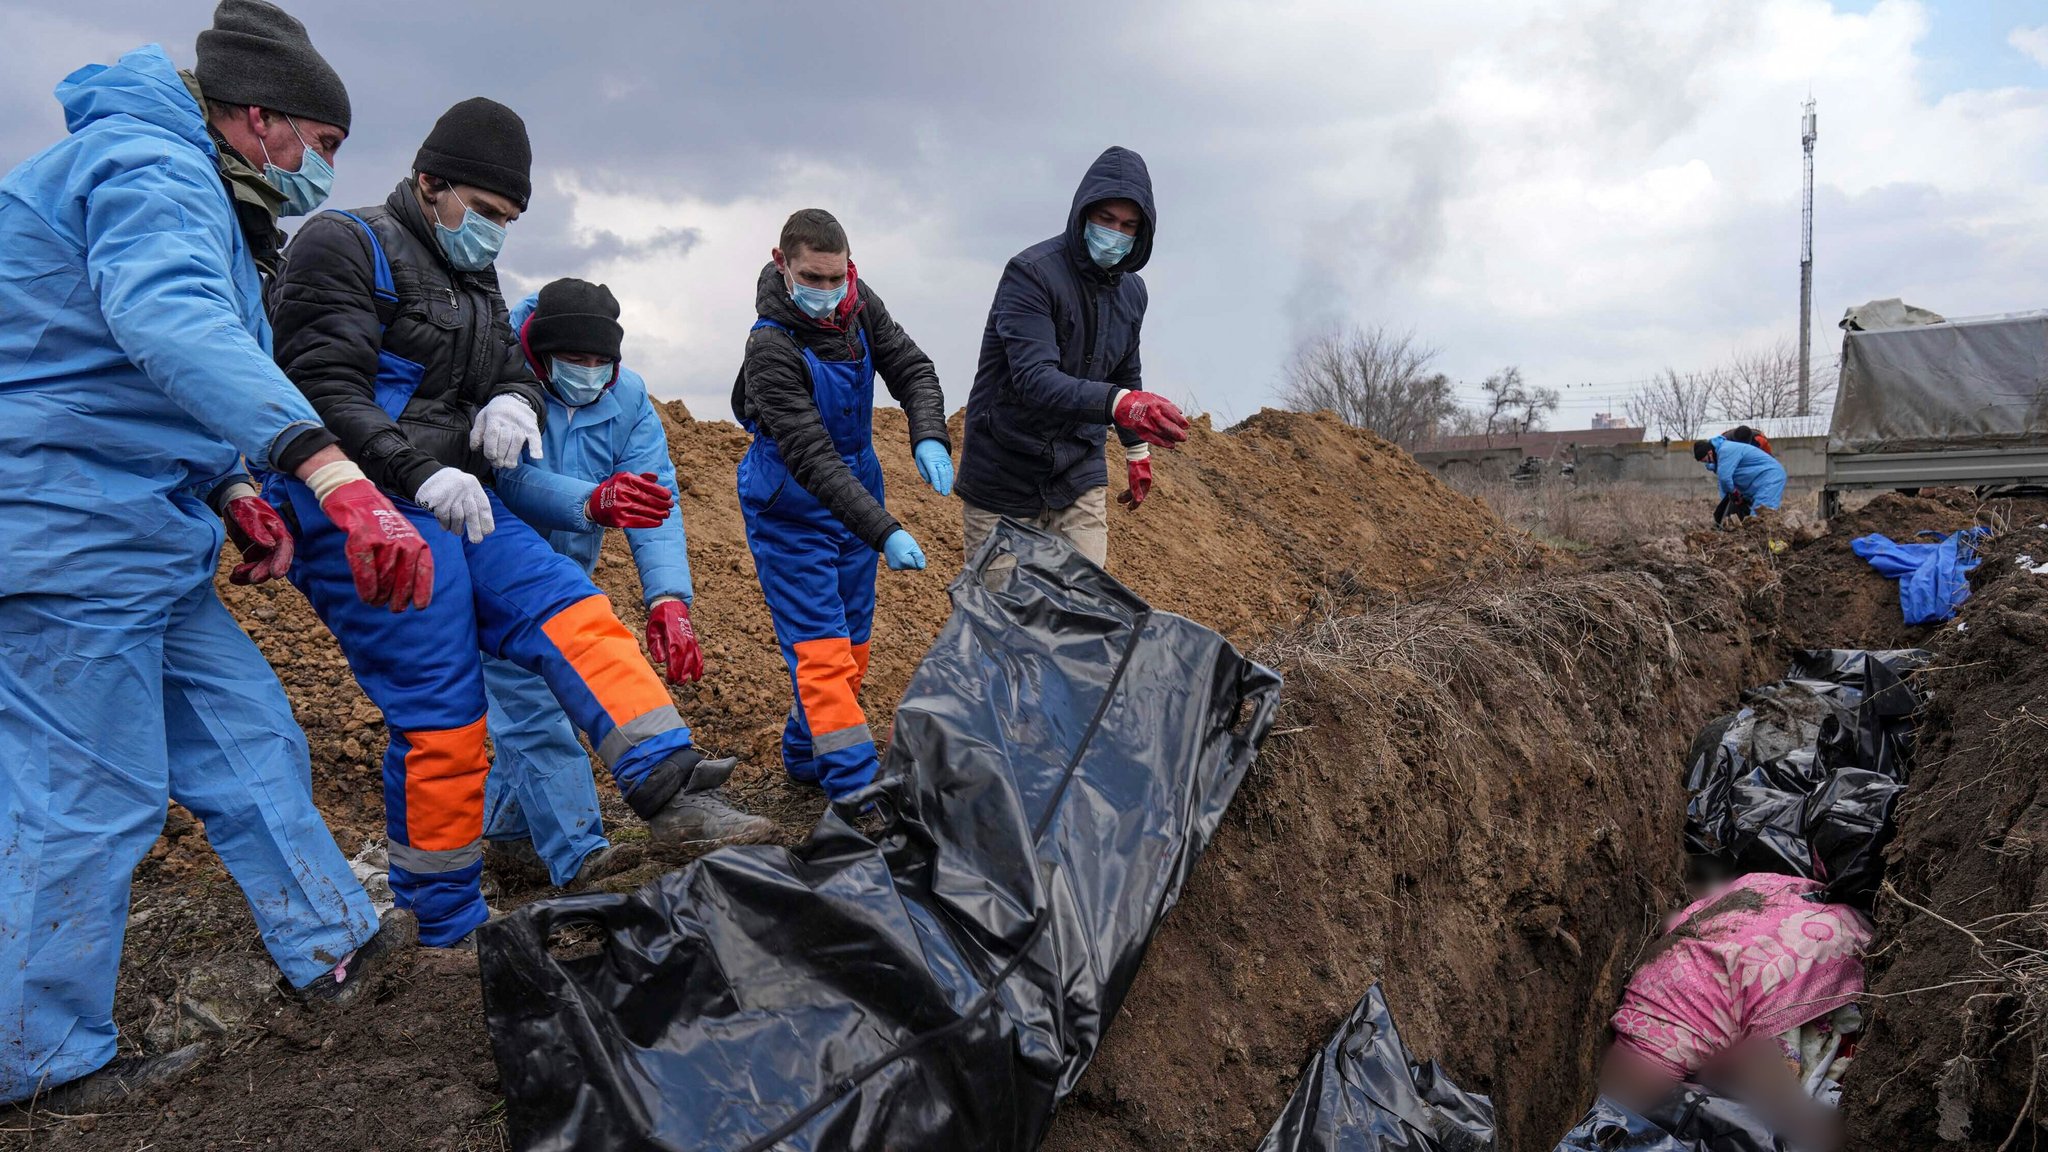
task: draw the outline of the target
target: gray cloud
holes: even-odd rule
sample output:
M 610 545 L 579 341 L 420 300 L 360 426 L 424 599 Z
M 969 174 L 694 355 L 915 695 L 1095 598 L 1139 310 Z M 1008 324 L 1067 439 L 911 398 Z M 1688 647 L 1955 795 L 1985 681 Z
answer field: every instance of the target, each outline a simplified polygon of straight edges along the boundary
M 1460 244 L 1474 201 L 1522 178 L 1492 159 L 1572 154 L 1582 186 L 1612 186 L 1691 158 L 1704 113 L 1727 94 L 1708 81 L 1758 51 L 1767 0 L 1668 6 L 1601 0 L 1547 6 L 1534 18 L 1522 4 L 1414 5 L 1317 0 L 1254 6 L 1151 0 L 1108 6 L 1072 0 L 1010 5 L 792 0 L 771 4 L 677 4 L 646 0 L 417 5 L 285 0 L 351 85 L 357 125 L 340 159 L 336 205 L 376 202 L 399 180 L 436 115 L 459 98 L 488 94 L 521 111 L 535 139 L 536 198 L 508 246 L 508 277 L 519 288 L 641 259 L 688 272 L 722 243 L 719 208 L 791 194 L 788 173 L 804 163 L 859 187 L 801 189 L 827 207 L 858 203 L 853 235 L 914 236 L 887 267 L 862 267 L 938 361 L 952 401 L 965 399 L 989 290 L 1004 258 L 1061 227 L 1074 183 L 1101 147 L 1118 142 L 1146 154 L 1162 211 L 1145 360 L 1155 387 L 1242 415 L 1264 401 L 1296 333 L 1342 319 L 1393 323 L 1445 349 L 1444 367 L 1469 379 L 1516 361 L 1540 384 L 1624 378 L 1725 346 L 1790 314 L 1795 188 L 1724 191 L 1702 234 L 1639 259 L 1687 268 L 1681 287 L 1609 299 L 1578 266 L 1532 267 L 1533 256 Z M 1938 307 L 2019 306 L 2048 287 L 2041 241 L 2016 242 L 1974 222 L 2001 209 L 1907 171 L 1896 185 L 1847 196 L 1824 191 L 1821 293 L 1828 305 L 1902 290 Z M 0 79 L 0 168 L 10 167 L 64 130 L 49 89 L 68 70 L 155 37 L 186 63 L 211 0 L 96 0 L 89 15 L 0 0 L 11 65 Z M 628 335 L 655 386 L 715 406 L 743 337 L 687 335 L 679 330 Z M 1537 99 L 1509 140 L 1457 98 L 1482 67 L 1516 85 L 1504 99 Z M 683 207 L 661 221 L 572 218 L 563 183 Z M 1505 236 L 1540 236 L 1558 227 L 1549 189 L 1501 202 Z M 729 283 L 692 283 L 744 308 L 753 278 L 719 271 Z M 1556 308 L 1532 318 L 1525 297 L 1548 294 Z M 708 301 L 662 298 L 664 307 L 701 309 Z M 1759 127 L 1776 148 L 1785 124 Z M 768 234 L 739 245 L 766 253 Z

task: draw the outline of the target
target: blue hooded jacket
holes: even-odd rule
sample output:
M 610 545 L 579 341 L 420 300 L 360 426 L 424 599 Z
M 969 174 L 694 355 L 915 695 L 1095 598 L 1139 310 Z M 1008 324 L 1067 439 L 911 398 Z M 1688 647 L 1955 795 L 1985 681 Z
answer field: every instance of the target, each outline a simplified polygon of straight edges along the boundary
M 322 427 L 312 407 L 272 361 L 258 272 L 222 182 L 200 109 L 162 48 L 151 44 L 128 53 L 114 66 L 90 65 L 71 74 L 55 89 L 71 134 L 0 178 L 0 554 L 0 596 L 38 593 L 82 598 L 77 621 L 126 620 L 134 609 L 164 605 L 211 578 L 223 531 L 204 498 L 246 458 L 258 468 L 300 432 Z
M 663 426 L 641 376 L 621 364 L 616 382 L 591 404 L 572 409 L 545 387 L 548 410 L 544 434 L 544 456 L 495 473 L 495 488 L 502 501 L 524 521 L 547 536 L 550 546 L 592 573 L 600 555 L 605 529 L 587 519 L 584 509 L 597 484 L 618 472 L 653 473 L 659 483 L 677 492 L 677 481 Z M 648 605 L 659 596 L 678 596 L 687 604 L 694 600 L 685 532 L 679 504 L 664 523 L 652 529 L 625 529 Z M 537 306 L 538 294 L 529 295 L 510 310 L 510 326 L 523 337 L 525 323 Z M 537 376 L 545 380 L 545 365 L 530 364 Z
M 968 402 L 964 446 L 956 489 L 967 502 L 997 513 L 1025 517 L 1071 506 L 1085 492 L 1108 484 L 1103 450 L 1117 390 L 1141 388 L 1139 339 L 1148 297 L 1139 275 L 1151 254 L 1157 217 L 1149 174 L 1140 155 L 1123 147 L 1110 147 L 1093 162 L 1072 200 L 1065 233 L 1024 250 L 1009 262 L 998 285 L 986 325 L 975 382 Z M 1139 205 L 1143 220 L 1131 252 L 1111 270 L 1100 269 L 1090 257 L 1083 235 L 1087 209 L 1102 200 L 1128 198 Z M 1135 444 L 1138 438 L 1120 433 L 1121 442 Z
M 1716 455 L 1715 472 L 1722 497 L 1736 492 L 1748 500 L 1753 510 L 1779 508 L 1788 477 L 1781 463 L 1759 448 L 1717 435 L 1709 442 Z

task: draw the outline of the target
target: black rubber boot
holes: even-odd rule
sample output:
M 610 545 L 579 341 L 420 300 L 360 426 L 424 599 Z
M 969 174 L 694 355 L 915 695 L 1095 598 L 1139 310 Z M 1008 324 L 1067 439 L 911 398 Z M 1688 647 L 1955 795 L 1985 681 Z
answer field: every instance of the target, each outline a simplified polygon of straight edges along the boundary
M 411 910 L 395 908 L 383 914 L 378 932 L 346 960 L 308 986 L 295 989 L 280 983 L 281 991 L 299 1003 L 310 1006 L 344 1006 L 359 998 L 379 969 L 387 967 L 393 959 L 410 950 L 417 942 L 417 921 Z
M 63 1116 L 76 1116 L 108 1112 L 119 1108 L 133 1095 L 179 1082 L 193 1074 L 213 1052 L 209 1044 L 201 1042 L 159 1055 L 120 1057 L 92 1073 L 52 1089 L 34 1102 L 35 1111 Z

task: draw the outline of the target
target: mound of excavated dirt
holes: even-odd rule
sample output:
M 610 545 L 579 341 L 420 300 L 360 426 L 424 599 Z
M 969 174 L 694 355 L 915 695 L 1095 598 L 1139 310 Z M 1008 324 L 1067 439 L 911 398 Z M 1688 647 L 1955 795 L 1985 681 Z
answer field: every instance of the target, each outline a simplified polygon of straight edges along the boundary
M 1548 1147 L 1588 1100 L 1605 1016 L 1649 931 L 1681 890 L 1679 760 L 1694 730 L 1739 689 L 1752 656 L 1734 584 L 1708 575 L 1687 588 L 1638 574 L 1608 573 L 1479 586 L 1325 621 L 1262 648 L 1289 679 L 1277 731 L 1162 930 L 1098 1059 L 1061 1116 L 1048 1149 L 1248 1149 L 1277 1115 L 1301 1066 L 1369 983 L 1382 981 L 1410 1045 L 1440 1058 L 1461 1087 L 1493 1094 L 1504 1148 Z
M 2036 1147 L 2046 1135 L 2043 1053 L 2048 1049 L 2048 809 L 2043 806 L 2044 766 L 2048 766 L 2048 576 L 2034 575 L 2013 562 L 2021 554 L 2048 561 L 2048 504 L 2033 502 L 2015 510 L 2016 531 L 1990 544 L 1956 624 L 1944 625 L 1929 645 L 1937 658 L 1924 679 L 1931 696 L 1911 789 L 1902 803 L 1899 835 L 1888 851 L 1889 886 L 1879 902 L 1880 949 L 1873 961 L 1874 1010 L 1868 1038 L 1847 1086 L 1845 1109 L 1857 1147 L 1950 1146 L 1984 1150 Z
M 1112 507 L 1110 569 L 1157 607 L 1189 615 L 1247 644 L 1293 622 L 1315 603 L 1400 594 L 1527 562 L 1537 551 L 1475 500 L 1450 490 L 1398 449 L 1327 416 L 1265 411 L 1231 432 L 1215 432 L 1202 420 L 1182 450 L 1157 453 L 1154 494 L 1138 512 Z M 432 977 L 390 980 L 376 1008 L 340 1025 L 270 1002 L 262 1034 L 242 1034 L 205 1075 L 150 1107 L 99 1119 L 91 1136 L 59 1123 L 37 1136 L 42 1142 L 208 1148 L 244 1140 L 290 1147 L 459 1149 L 498 1146 L 493 1076 L 485 1052 L 472 965 L 436 957 Z M 732 423 L 694 420 L 680 403 L 664 409 L 681 484 L 697 597 L 693 613 L 706 649 L 706 680 L 674 692 L 703 745 L 745 756 L 732 785 L 743 803 L 776 818 L 792 841 L 807 833 L 823 804 L 818 793 L 787 786 L 779 769 L 778 738 L 790 691 L 746 547 L 732 477 L 749 438 Z M 381 722 L 303 597 L 284 583 L 237 589 L 221 583 L 222 595 L 278 670 L 312 746 L 316 796 L 347 851 L 381 833 Z M 193 969 L 261 954 L 240 896 L 188 815 L 176 811 L 137 877 L 135 912 L 117 1010 L 130 1051 L 153 1020 L 161 1029 Z M 867 706 L 880 732 L 911 671 L 950 612 L 945 587 L 961 564 L 959 503 L 928 490 L 915 474 L 901 412 L 878 410 L 875 428 L 893 510 L 922 543 L 932 563 L 925 573 L 881 573 Z M 597 577 L 636 633 L 643 622 L 636 574 L 622 538 L 613 533 Z M 607 781 L 599 786 L 616 836 L 642 835 Z M 653 875 L 652 865 L 613 883 L 624 887 Z M 401 1065 L 415 1081 L 396 1086 L 386 1074 Z M 1312 1046 L 1325 1030 L 1318 1024 L 1299 1039 Z M 376 1117 L 375 1130 L 337 1116 Z M 1346 1007 L 1363 987 L 1343 992 Z

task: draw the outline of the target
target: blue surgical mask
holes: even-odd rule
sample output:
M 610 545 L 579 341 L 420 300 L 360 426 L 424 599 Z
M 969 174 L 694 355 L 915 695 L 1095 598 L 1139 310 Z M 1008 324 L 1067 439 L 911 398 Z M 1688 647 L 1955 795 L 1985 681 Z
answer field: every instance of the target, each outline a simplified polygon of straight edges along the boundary
M 1133 248 L 1135 237 L 1089 221 L 1085 226 L 1084 235 L 1091 259 L 1100 267 L 1108 269 L 1120 262 Z
M 823 320 L 832 314 L 846 296 L 847 286 L 844 282 L 834 289 L 822 289 L 796 284 L 792 279 L 789 283 L 789 291 L 792 301 L 805 313 L 815 319 Z
M 302 160 L 297 171 L 285 170 L 270 161 L 267 149 L 259 138 L 258 142 L 264 151 L 266 166 L 263 174 L 265 181 L 285 197 L 285 202 L 278 211 L 281 216 L 307 215 L 318 208 L 329 196 L 335 175 L 333 168 L 315 149 L 307 145 L 292 119 L 287 115 L 287 122 L 303 147 Z
M 502 247 L 506 233 L 505 228 L 481 216 L 450 188 L 450 192 L 465 209 L 463 221 L 457 229 L 450 229 L 434 220 L 437 239 L 451 265 L 458 270 L 469 272 L 478 271 L 492 264 Z
M 563 402 L 572 407 L 582 407 L 595 401 L 615 379 L 616 363 L 608 361 L 596 366 L 585 366 L 572 363 L 557 357 L 550 360 L 550 385 Z

